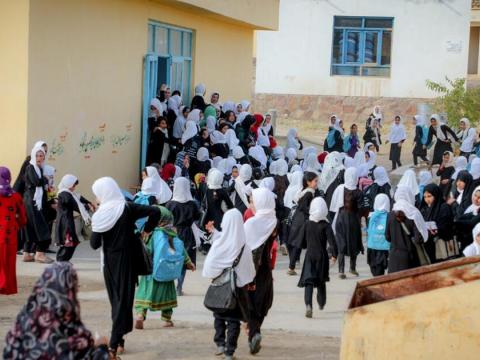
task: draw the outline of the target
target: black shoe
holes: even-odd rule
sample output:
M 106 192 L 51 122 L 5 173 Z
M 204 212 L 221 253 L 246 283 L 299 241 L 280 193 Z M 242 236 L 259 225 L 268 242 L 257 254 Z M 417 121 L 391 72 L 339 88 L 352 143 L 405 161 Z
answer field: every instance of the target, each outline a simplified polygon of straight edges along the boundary
M 262 338 L 261 334 L 257 333 L 252 339 L 249 345 L 250 345 L 250 353 L 253 355 L 258 354 L 261 349 L 261 342 Z

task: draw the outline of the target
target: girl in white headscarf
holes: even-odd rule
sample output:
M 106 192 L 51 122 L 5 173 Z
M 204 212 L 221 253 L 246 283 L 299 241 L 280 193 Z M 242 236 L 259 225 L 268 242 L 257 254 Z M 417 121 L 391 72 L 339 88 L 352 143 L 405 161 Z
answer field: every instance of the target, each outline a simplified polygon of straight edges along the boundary
M 255 145 L 257 146 L 250 147 L 248 152 L 251 157 L 252 157 L 259 162 L 262 169 L 266 169 L 267 163 L 267 157 L 264 150 L 261 146 Z
M 191 192 L 191 185 L 190 180 L 184 177 L 180 177 L 175 179 L 172 199 L 166 204 L 166 208 L 172 212 L 173 216 L 173 225 L 176 229 L 178 236 L 184 243 L 184 247 L 188 254 L 192 263 L 196 265 L 196 245 L 198 242 L 195 236 L 195 231 L 191 228 L 194 226 L 194 222 L 200 218 L 200 210 L 193 198 Z M 181 276 L 178 280 L 177 287 L 177 295 L 183 295 L 183 285 L 187 268 L 184 266 Z
M 460 150 L 460 155 L 465 156 L 468 160 L 470 156 L 474 151 L 474 146 L 476 142 L 477 138 L 477 133 L 476 129 L 471 127 L 469 119 L 463 117 L 460 121 L 460 130 L 457 134 L 458 139 L 461 143 Z
M 232 200 L 235 206 L 243 215 L 247 209 L 249 205 L 249 201 L 248 197 L 252 194 L 252 189 L 250 185 L 252 174 L 252 169 L 249 164 L 245 164 L 240 167 L 239 176 L 235 180 L 233 196 Z
M 376 167 L 373 173 L 374 178 L 374 182 L 368 187 L 366 191 L 366 195 L 368 196 L 370 208 L 369 210 L 372 211 L 376 197 L 380 194 L 385 194 L 390 202 L 392 199 L 392 189 L 389 177 L 387 172 L 384 167 Z
M 460 156 L 455 159 L 455 171 L 453 175 L 452 176 L 452 180 L 454 180 L 455 181 L 459 172 L 467 169 L 468 163 L 468 159 L 464 156 Z
M 472 162 L 471 163 L 470 171 L 472 175 L 474 181 L 476 181 L 480 179 L 480 158 L 474 158 Z
M 240 141 L 239 140 L 236 135 L 235 131 L 232 129 L 228 129 L 225 134 L 226 141 L 229 148 L 230 155 L 231 155 L 233 154 L 233 150 L 238 146 Z
M 244 229 L 242 216 L 237 209 L 233 209 L 226 212 L 221 225 L 222 231 L 220 232 L 210 228 L 213 233 L 212 240 L 212 246 L 205 260 L 202 275 L 207 278 L 214 279 L 218 277 L 227 269 L 232 268 L 235 262 L 239 262 L 234 268 L 236 279 L 237 308 L 225 314 L 214 313 L 214 319 L 215 335 L 214 340 L 218 349 L 216 354 L 225 356 L 232 359 L 234 354 L 240 333 L 240 321 L 246 321 L 242 315 L 248 307 L 247 296 L 244 287 L 252 282 L 255 276 L 255 268 L 253 262 L 251 250 L 246 242 L 246 237 Z
M 227 158 L 229 154 L 229 149 L 227 144 L 227 140 L 225 136 L 221 131 L 215 130 L 210 135 L 210 139 L 212 144 L 211 151 L 213 153 L 223 158 Z
M 386 143 L 390 142 L 391 146 L 389 159 L 392 163 L 392 170 L 396 170 L 397 166 L 401 167 L 401 149 L 403 144 L 406 139 L 406 131 L 404 125 L 402 124 L 401 117 L 397 115 L 393 123 Z
M 427 157 L 427 147 L 429 130 L 425 124 L 425 117 L 422 115 L 415 115 L 413 120 L 415 127 L 414 148 L 412 153 L 413 155 L 413 161 L 415 166 L 419 165 L 418 164 L 418 157 L 420 157 L 424 162 L 428 163 L 429 161 Z
M 291 167 L 294 165 L 298 164 L 297 157 L 297 150 L 294 148 L 288 148 L 286 152 L 285 156 L 288 162 L 289 167 Z
M 422 245 L 428 238 L 428 228 L 420 211 L 414 206 L 415 202 L 415 197 L 410 188 L 403 186 L 399 186 L 395 193 L 395 203 L 392 210 L 387 219 L 387 224 L 386 239 L 391 243 L 389 258 L 388 273 L 400 271 L 419 266 L 421 263 L 420 257 L 423 264 L 426 260 L 425 251 Z
M 301 192 L 303 188 L 303 172 L 301 171 L 295 171 L 291 176 L 289 185 L 285 193 L 284 198 L 284 205 L 288 208 L 290 209 L 295 205 L 294 200 L 296 198 L 297 194 Z
M 208 116 L 206 121 L 208 133 L 210 134 L 214 132 L 216 130 L 217 122 L 216 118 L 213 116 Z
M 313 172 L 319 175 L 321 170 L 321 166 L 319 162 L 318 163 L 317 154 L 315 153 L 308 153 L 303 162 L 303 170 L 306 171 Z
M 367 262 L 373 276 L 379 276 L 384 275 L 386 270 L 388 267 L 388 259 L 390 244 L 385 238 L 388 214 L 390 211 L 390 198 L 385 194 L 378 194 L 375 198 L 373 207 L 373 211 L 369 216 L 367 235 Z
M 138 274 L 136 264 L 142 251 L 141 244 L 135 234 L 136 228 L 133 223 L 140 218 L 149 217 L 144 229 L 145 235 L 149 234 L 156 226 L 160 218 L 160 211 L 157 207 L 140 205 L 131 203 L 127 205 L 121 190 L 113 178 L 103 177 L 94 182 L 92 190 L 100 206 L 92 216 L 92 235 L 90 239 L 90 245 L 95 250 L 102 247 L 103 251 L 103 269 L 106 287 L 112 309 L 112 334 L 110 339 L 109 350 L 114 356 L 118 352 L 124 352 L 124 336 L 132 330 L 133 318 L 132 312 L 135 288 Z
M 333 195 L 330 207 L 330 211 L 336 214 L 332 223 L 332 228 L 335 234 L 339 253 L 338 259 L 339 261 L 339 275 L 340 279 L 346 279 L 345 270 L 345 256 L 350 256 L 350 273 L 355 276 L 359 275 L 356 269 L 356 260 L 359 253 L 363 254 L 364 250 L 362 238 L 359 210 L 362 197 L 362 193 L 358 188 L 358 178 L 357 169 L 352 167 L 345 170 L 345 183 L 337 187 Z
M 322 172 L 319 178 L 318 189 L 324 193 L 327 205 L 330 205 L 332 196 L 335 189 L 339 184 L 343 182 L 344 168 L 342 161 L 341 153 L 334 152 L 327 155 L 323 168 Z
M 47 257 L 45 252 L 48 248 L 51 241 L 51 237 L 48 225 L 42 210 L 46 204 L 46 191 L 48 182 L 43 173 L 43 168 L 45 160 L 45 152 L 42 144 L 37 143 L 31 151 L 30 161 L 25 170 L 24 180 L 25 182 L 25 191 L 23 197 L 27 215 L 26 234 L 26 240 L 24 246 L 24 256 L 23 261 L 28 262 L 36 261 L 43 263 L 50 263 L 54 261 Z
M 343 122 L 340 118 L 336 118 L 335 122 L 333 126 L 329 128 L 329 131 L 324 143 L 324 150 L 328 152 L 335 152 L 333 151 L 343 152 L 343 143 L 344 137 Z
M 178 142 L 180 142 L 182 138 L 182 136 L 185 130 L 186 122 L 187 121 L 185 116 L 188 116 L 189 110 L 189 108 L 185 106 L 181 106 L 179 112 L 179 113 L 174 123 L 172 134 L 173 138 Z
M 226 190 L 221 187 L 224 181 L 224 174 L 216 168 L 212 168 L 208 173 L 207 178 L 207 189 L 206 193 L 202 199 L 202 206 L 207 212 L 205 219 L 206 223 L 199 225 L 203 226 L 212 221 L 214 226 L 217 230 L 221 230 L 221 224 L 224 213 L 229 209 L 233 208 L 234 206 Z
M 153 190 L 158 204 L 162 205 L 166 203 L 170 200 L 172 196 L 172 192 L 169 187 L 167 183 L 161 178 L 156 168 L 148 165 L 145 169 L 145 175 L 153 180 Z
M 167 102 L 168 106 L 168 109 L 173 111 L 175 115 L 175 116 L 179 116 L 181 103 L 182 103 L 182 98 L 180 97 L 181 96 L 177 94 L 170 97 L 169 98 Z
M 463 252 L 464 256 L 468 257 L 471 256 L 479 256 L 480 254 L 480 223 L 473 228 L 472 232 L 473 242 L 468 246 L 467 246 Z
M 442 157 L 445 151 L 452 151 L 452 142 L 458 142 L 458 138 L 453 130 L 445 124 L 438 114 L 433 114 L 431 117 L 429 132 L 426 146 L 428 147 L 432 142 L 434 135 L 437 140 L 435 144 L 433 157 L 431 165 L 440 165 L 442 162 Z
M 305 292 L 306 318 L 312 318 L 312 300 L 314 288 L 317 288 L 317 301 L 321 311 L 326 304 L 326 282 L 330 281 L 329 274 L 329 255 L 327 249 L 327 243 L 329 247 L 334 263 L 338 253 L 334 235 L 328 220 L 328 206 L 322 197 L 315 197 L 310 204 L 309 217 L 305 227 L 306 237 L 306 253 L 301 275 L 298 286 L 305 288 Z
M 420 202 L 422 202 L 425 188 L 428 184 L 433 183 L 433 177 L 430 171 L 426 170 L 421 170 L 418 177 L 419 195 Z
M 246 243 L 252 252 L 256 274 L 254 281 L 255 285 L 250 292 L 251 308 L 248 324 L 250 353 L 254 355 L 260 351 L 261 345 L 261 326 L 273 302 L 273 281 L 272 272 L 271 253 L 276 237 L 277 220 L 275 212 L 275 197 L 273 193 L 267 189 L 263 188 L 259 188 L 252 191 L 252 198 L 253 208 L 255 215 L 247 220 L 244 225 L 246 238 Z
M 93 205 L 87 200 L 74 191 L 79 182 L 75 175 L 66 174 L 62 179 L 58 187 L 57 202 L 57 214 L 55 232 L 55 239 L 59 249 L 56 256 L 57 261 L 70 261 L 79 242 L 77 235 L 73 213 L 76 212 L 80 214 L 85 225 L 90 225 L 91 219 L 87 207 L 94 211 Z
M 409 169 L 404 172 L 398 184 L 398 187 L 403 186 L 404 186 L 410 189 L 412 193 L 416 196 L 419 194 L 419 188 L 416 175 L 414 171 L 411 169 Z
M 303 146 L 303 145 L 298 136 L 298 132 L 296 128 L 292 128 L 288 130 L 287 136 L 287 140 L 286 149 L 292 148 L 296 150 L 296 151 L 301 150 L 302 150 Z

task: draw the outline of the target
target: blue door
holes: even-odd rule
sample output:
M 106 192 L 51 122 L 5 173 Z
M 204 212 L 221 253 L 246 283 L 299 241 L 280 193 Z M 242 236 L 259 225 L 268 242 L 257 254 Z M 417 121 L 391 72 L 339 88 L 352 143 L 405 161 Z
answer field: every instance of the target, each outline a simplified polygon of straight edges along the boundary
M 158 68 L 158 55 L 152 54 L 145 55 L 144 62 L 143 100 L 142 119 L 141 152 L 140 166 L 142 170 L 146 165 L 147 148 L 149 139 L 148 138 L 148 118 L 150 110 L 150 101 L 156 96 L 157 90 Z

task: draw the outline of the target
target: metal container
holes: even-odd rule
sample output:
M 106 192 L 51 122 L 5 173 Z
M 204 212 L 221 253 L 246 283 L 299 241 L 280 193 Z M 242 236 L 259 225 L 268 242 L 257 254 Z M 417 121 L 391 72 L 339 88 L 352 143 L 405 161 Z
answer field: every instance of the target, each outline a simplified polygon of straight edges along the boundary
M 454 360 L 480 359 L 480 257 L 468 257 L 449 261 L 396 273 L 358 282 L 345 317 L 342 335 L 341 360 L 360 359 L 374 360 L 379 359 L 422 359 L 429 360 L 456 359 Z

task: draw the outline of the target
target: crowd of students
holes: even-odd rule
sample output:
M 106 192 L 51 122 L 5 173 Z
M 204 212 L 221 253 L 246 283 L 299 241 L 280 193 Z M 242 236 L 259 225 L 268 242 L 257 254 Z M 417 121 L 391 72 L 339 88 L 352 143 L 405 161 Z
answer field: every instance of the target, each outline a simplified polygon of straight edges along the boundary
M 52 223 L 56 222 L 53 239 L 58 248 L 56 263 L 46 269 L 29 301 L 39 308 L 38 312 L 22 310 L 13 329 L 9 332 L 4 356 L 9 359 L 30 351 L 41 351 L 46 357 L 85 354 L 90 358 L 115 357 L 125 350 L 125 335 L 135 328 L 142 331 L 149 311 L 160 311 L 165 327 L 173 327 L 172 314 L 183 291 L 187 269 L 195 272 L 198 252 L 206 254 L 201 274 L 215 282 L 232 268 L 235 274 L 235 307 L 213 311 L 217 354 L 233 359 L 242 322 L 247 322 L 249 349 L 253 355 L 261 350 L 263 322 L 273 304 L 273 272 L 278 251 L 289 258 L 288 275 L 295 276 L 298 263 L 303 260 L 298 286 L 304 289 L 306 316 L 312 318 L 314 289 L 320 311 L 326 304 L 331 263 L 338 262 L 338 277 L 359 276 L 356 259 L 367 250 L 367 261 L 373 277 L 463 256 L 480 255 L 480 159 L 474 154 L 477 134 L 466 119 L 462 119 L 458 135 L 436 115 L 431 115 L 431 125 L 427 129 L 423 115 L 415 115 L 415 136 L 412 142 L 414 164 L 420 158 L 427 162 L 427 151 L 436 139 L 432 164 L 437 164 L 438 186 L 430 170 L 423 170 L 418 175 L 411 169 L 405 171 L 397 186 L 393 185 L 385 168 L 376 164 L 382 129 L 387 125 L 378 106 L 367 119 L 363 147 L 359 138 L 357 125 L 352 125 L 348 135 L 344 134 L 342 119 L 332 115 L 323 150 L 304 146 L 296 129 L 289 129 L 284 148 L 277 141 L 270 114 L 251 114 L 249 101 L 221 103 L 218 91 L 205 100 L 205 86 L 199 84 L 189 107 L 182 105 L 181 94 L 164 86 L 150 105 L 147 165 L 141 174 L 141 190 L 132 195 L 120 188 L 114 178 L 102 177 L 91 186 L 96 202 L 88 201 L 77 192 L 78 178 L 70 173 L 64 176 L 56 189 L 46 174 L 47 143 L 36 142 L 13 187 L 8 169 L 0 167 L 0 254 L 5 261 L 0 262 L 0 294 L 13 294 L 17 291 L 15 269 L 17 242 L 23 242 L 23 261 L 53 262 L 46 254 L 52 239 Z M 102 268 L 112 311 L 112 329 L 109 343 L 96 344 L 77 316 L 76 274 L 68 264 L 79 242 L 79 231 L 88 236 L 92 249 L 102 249 Z M 401 149 L 408 139 L 401 117 L 395 116 L 387 137 L 393 169 L 401 165 Z M 59 318 L 55 329 L 25 324 L 38 324 L 35 314 L 43 312 L 53 295 L 49 288 L 66 293 L 57 305 L 68 309 L 68 313 L 53 312 Z M 82 347 L 68 349 L 55 344 L 64 337 L 71 339 L 72 334 L 82 334 Z M 28 348 L 21 339 L 28 331 L 37 338 L 33 348 Z M 39 339 L 55 331 L 58 336 L 43 348 Z M 461 154 L 455 159 L 452 144 L 459 143 Z M 348 273 L 344 267 L 348 256 Z

